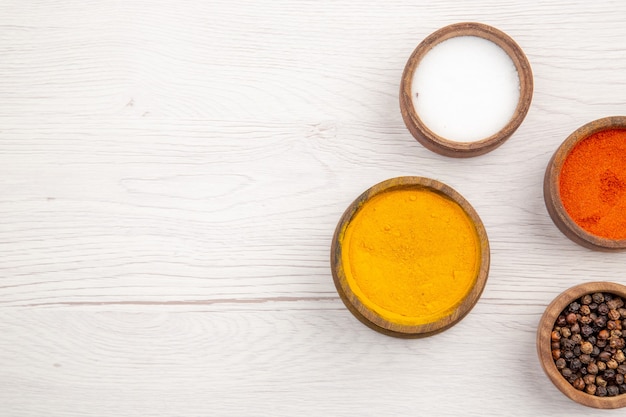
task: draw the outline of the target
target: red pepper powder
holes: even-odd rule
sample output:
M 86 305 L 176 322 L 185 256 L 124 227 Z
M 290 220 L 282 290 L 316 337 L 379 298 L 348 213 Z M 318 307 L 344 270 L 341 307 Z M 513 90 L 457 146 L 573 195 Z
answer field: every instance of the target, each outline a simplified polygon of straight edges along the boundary
M 617 240 L 626 239 L 626 130 L 613 129 L 599 132 L 589 136 L 578 143 L 570 152 L 566 158 L 560 173 L 559 184 L 561 200 L 565 209 L 574 222 L 587 232 L 600 237 Z

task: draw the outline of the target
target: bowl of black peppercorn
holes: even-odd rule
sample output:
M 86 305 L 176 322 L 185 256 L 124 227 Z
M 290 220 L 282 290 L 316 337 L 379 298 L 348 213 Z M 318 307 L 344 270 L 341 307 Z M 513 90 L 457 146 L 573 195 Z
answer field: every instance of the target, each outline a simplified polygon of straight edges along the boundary
M 546 309 L 540 321 L 537 333 L 537 350 L 540 362 L 545 373 L 556 387 L 569 398 L 585 406 L 603 409 L 612 409 L 626 406 L 626 286 L 610 282 L 591 282 L 572 287 L 557 296 Z

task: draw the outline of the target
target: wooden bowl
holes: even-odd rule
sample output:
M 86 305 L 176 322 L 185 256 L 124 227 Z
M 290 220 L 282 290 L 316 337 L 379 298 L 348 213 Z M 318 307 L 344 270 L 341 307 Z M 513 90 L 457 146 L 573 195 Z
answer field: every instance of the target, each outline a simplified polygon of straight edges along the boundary
M 430 150 L 446 156 L 455 157 L 468 157 L 480 155 L 490 151 L 499 146 L 515 132 L 527 114 L 532 100 L 533 90 L 533 77 L 530 65 L 524 53 L 514 40 L 503 32 L 493 27 L 480 23 L 466 22 L 446 26 L 433 33 L 423 40 L 412 53 L 404 69 L 400 87 L 400 106 L 403 119 L 409 131 L 421 144 Z M 508 123 L 498 132 L 486 138 L 472 142 L 458 142 L 446 139 L 430 130 L 420 118 L 415 110 L 412 100 L 412 86 L 413 74 L 424 56 L 436 45 L 448 39 L 460 36 L 474 36 L 483 38 L 493 42 L 504 50 L 509 56 L 517 69 L 520 85 L 520 97 L 513 116 Z
M 626 406 L 626 394 L 622 394 L 612 397 L 597 397 L 575 389 L 560 373 L 556 367 L 551 351 L 551 333 L 558 316 L 570 303 L 586 294 L 592 294 L 598 292 L 612 293 L 626 299 L 626 286 L 610 282 L 591 282 L 575 286 L 563 292 L 552 301 L 546 309 L 539 323 L 536 343 L 539 360 L 544 371 L 555 386 L 565 395 L 576 402 L 585 406 L 603 409 L 612 409 Z
M 626 239 L 614 240 L 591 234 L 579 226 L 567 213 L 563 205 L 560 194 L 559 178 L 562 167 L 570 151 L 581 141 L 594 134 L 607 129 L 626 129 L 626 116 L 615 116 L 596 120 L 584 125 L 572 133 L 561 145 L 556 151 L 548 164 L 545 175 L 543 188 L 546 207 L 551 219 L 563 234 L 573 241 L 590 249 L 606 251 L 616 251 L 626 249 Z
M 479 299 L 487 280 L 490 261 L 489 243 L 485 229 L 478 215 L 469 203 L 458 193 L 450 187 L 436 180 L 420 177 L 396 177 L 380 183 L 372 187 L 359 196 L 347 209 L 342 216 L 336 228 L 333 238 L 331 249 L 331 265 L 334 282 L 339 295 L 346 306 L 353 315 L 363 323 L 373 329 L 387 335 L 405 338 L 412 338 L 428 336 L 438 333 L 454 325 L 467 315 Z M 347 280 L 342 259 L 342 236 L 350 222 L 363 205 L 367 203 L 371 198 L 382 193 L 402 189 L 411 189 L 431 191 L 457 204 L 466 214 L 475 227 L 480 253 L 478 272 L 472 287 L 467 294 L 451 313 L 434 322 L 416 325 L 399 324 L 386 319 L 363 304 L 351 288 Z

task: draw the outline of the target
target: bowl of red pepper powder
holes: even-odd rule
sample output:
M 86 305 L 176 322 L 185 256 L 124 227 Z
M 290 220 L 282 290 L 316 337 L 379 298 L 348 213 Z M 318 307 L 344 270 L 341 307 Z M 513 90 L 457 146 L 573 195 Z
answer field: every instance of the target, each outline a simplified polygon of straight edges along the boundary
M 591 249 L 609 251 L 626 249 L 626 116 L 615 116 L 595 120 L 574 131 L 559 147 L 548 164 L 544 180 L 544 198 L 548 212 L 556 226 L 571 240 Z

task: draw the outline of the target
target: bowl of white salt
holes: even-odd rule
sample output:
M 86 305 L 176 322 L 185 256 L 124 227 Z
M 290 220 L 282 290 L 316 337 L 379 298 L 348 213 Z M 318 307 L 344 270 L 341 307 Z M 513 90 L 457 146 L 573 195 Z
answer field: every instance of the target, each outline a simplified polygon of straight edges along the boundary
M 440 154 L 453 157 L 469 157 L 483 154 L 498 147 L 515 132 L 524 119 L 530 107 L 533 93 L 533 80 L 532 69 L 523 51 L 513 39 L 498 29 L 481 23 L 463 22 L 444 27 L 425 38 L 412 53 L 403 72 L 400 89 L 400 107 L 405 124 L 413 136 L 425 147 Z

